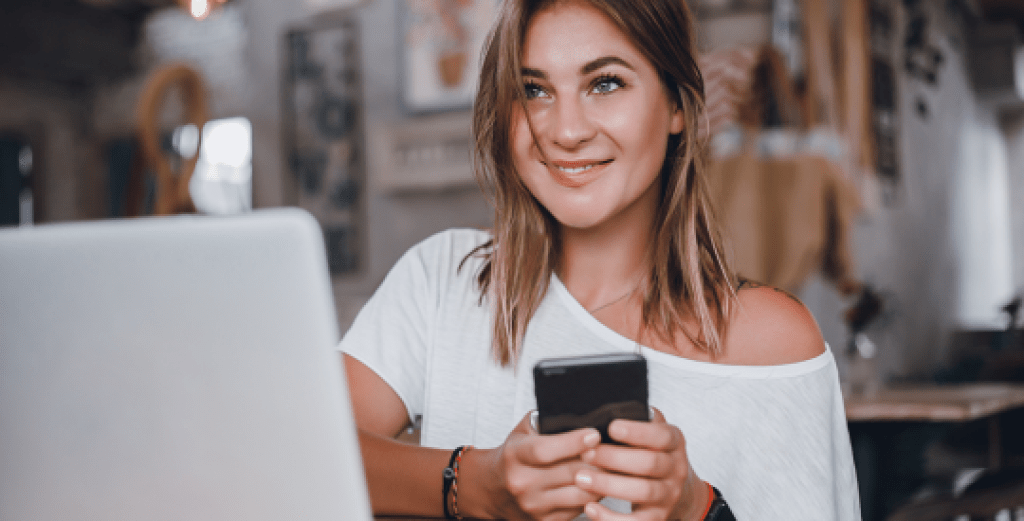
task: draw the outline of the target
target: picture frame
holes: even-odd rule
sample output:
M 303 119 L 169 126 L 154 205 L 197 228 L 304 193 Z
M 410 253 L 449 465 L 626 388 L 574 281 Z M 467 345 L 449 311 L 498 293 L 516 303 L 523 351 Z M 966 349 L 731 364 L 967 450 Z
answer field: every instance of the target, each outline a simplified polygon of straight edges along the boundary
M 499 0 L 399 0 L 399 29 L 401 104 L 407 112 L 415 114 L 469 109 L 472 105 L 478 82 L 481 54 L 488 33 L 497 14 Z
M 333 277 L 352 277 L 365 273 L 367 261 L 366 184 L 366 152 L 362 70 L 359 29 L 355 16 L 347 13 L 292 28 L 285 36 L 284 84 L 282 90 L 282 137 L 296 193 L 296 203 L 317 218 L 323 230 L 329 271 Z
M 773 0 L 687 0 L 687 3 L 693 12 L 701 19 L 724 17 L 755 13 L 766 13 L 771 12 L 773 5 Z

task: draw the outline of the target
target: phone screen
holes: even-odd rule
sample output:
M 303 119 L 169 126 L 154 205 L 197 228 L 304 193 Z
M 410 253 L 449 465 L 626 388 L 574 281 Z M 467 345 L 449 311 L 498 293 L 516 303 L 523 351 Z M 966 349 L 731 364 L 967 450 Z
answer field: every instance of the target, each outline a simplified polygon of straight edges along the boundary
M 538 431 L 543 434 L 561 433 L 584 427 L 594 427 L 598 429 L 604 443 L 615 443 L 608 437 L 607 426 L 613 420 L 619 418 L 643 421 L 649 421 L 647 365 L 644 356 L 630 352 L 549 359 L 540 361 L 534 368 L 535 390 L 538 408 Z

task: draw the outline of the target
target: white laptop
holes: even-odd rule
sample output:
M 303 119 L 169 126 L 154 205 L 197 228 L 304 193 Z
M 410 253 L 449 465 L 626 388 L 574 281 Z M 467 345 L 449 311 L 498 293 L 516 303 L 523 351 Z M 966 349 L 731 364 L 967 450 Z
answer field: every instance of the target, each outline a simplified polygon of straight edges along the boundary
M 182 216 L 64 224 L 0 230 L 0 520 L 370 520 L 371 516 L 351 409 L 336 347 L 338 333 L 320 229 L 310 214 L 294 209 L 278 209 L 231 217 Z

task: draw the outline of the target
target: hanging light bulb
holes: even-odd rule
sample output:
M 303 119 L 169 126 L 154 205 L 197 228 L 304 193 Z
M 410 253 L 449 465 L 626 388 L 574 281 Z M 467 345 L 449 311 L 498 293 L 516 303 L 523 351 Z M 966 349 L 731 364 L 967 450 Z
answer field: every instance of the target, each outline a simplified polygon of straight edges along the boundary
M 210 11 L 209 0 L 190 0 L 190 13 L 195 20 L 202 20 L 206 18 Z
M 179 5 L 186 11 L 190 13 L 191 17 L 197 21 L 201 21 L 207 18 L 213 11 L 228 1 L 226 0 L 178 0 Z

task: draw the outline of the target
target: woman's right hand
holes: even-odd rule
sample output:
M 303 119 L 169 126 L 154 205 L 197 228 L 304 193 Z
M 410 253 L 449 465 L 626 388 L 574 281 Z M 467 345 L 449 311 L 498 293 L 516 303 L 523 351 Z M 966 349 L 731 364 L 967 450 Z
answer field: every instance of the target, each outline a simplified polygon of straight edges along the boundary
M 494 449 L 469 451 L 464 458 L 465 472 L 460 478 L 460 503 L 465 504 L 464 515 L 508 519 L 532 519 L 548 521 L 570 520 L 582 513 L 584 506 L 601 498 L 576 486 L 575 477 L 578 471 L 589 467 L 579 456 L 601 443 L 600 435 L 596 429 L 589 428 L 553 435 L 539 435 L 531 424 L 531 415 L 527 414 L 510 434 L 502 445 Z

